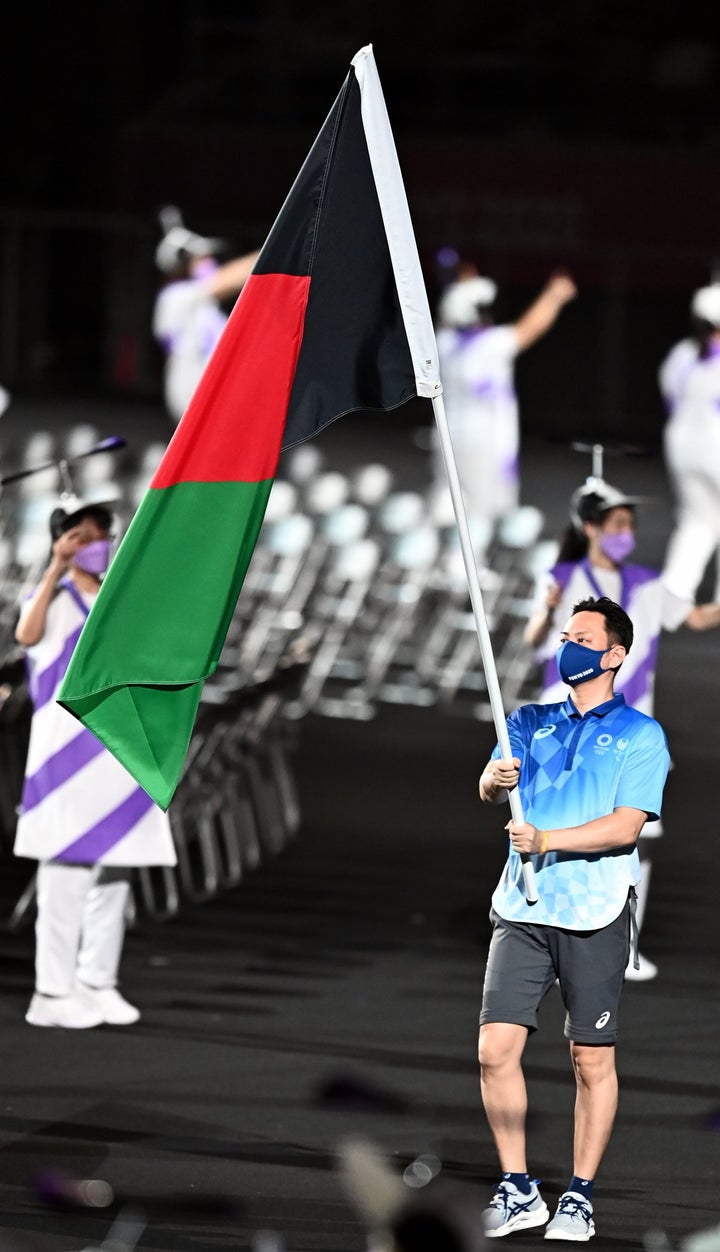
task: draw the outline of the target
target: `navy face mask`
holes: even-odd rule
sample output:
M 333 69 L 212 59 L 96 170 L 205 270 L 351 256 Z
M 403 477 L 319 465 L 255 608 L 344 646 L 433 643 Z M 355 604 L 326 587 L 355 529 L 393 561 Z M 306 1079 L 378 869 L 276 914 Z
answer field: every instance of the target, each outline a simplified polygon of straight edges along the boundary
M 568 640 L 559 646 L 556 656 L 558 669 L 563 682 L 572 687 L 595 678 L 606 671 L 601 667 L 601 661 L 609 649 L 595 650 Z

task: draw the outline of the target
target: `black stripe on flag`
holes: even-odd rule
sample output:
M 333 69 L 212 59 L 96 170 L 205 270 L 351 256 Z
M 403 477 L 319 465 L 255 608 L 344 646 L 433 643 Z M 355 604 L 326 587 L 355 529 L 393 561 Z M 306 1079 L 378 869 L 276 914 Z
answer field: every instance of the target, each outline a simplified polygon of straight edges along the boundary
M 255 273 L 284 273 L 309 275 L 311 280 L 301 348 L 289 404 L 283 447 L 287 448 L 310 437 L 337 418 L 358 408 L 389 410 L 416 396 L 415 375 L 401 312 L 381 210 L 375 186 L 361 114 L 361 94 L 355 73 L 351 71 L 317 138 L 270 233 L 255 268 Z

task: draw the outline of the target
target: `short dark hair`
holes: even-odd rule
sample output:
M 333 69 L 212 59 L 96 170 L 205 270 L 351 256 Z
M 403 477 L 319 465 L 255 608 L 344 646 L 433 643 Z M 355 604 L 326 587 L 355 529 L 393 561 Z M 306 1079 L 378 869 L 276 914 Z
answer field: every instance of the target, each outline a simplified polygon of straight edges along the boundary
M 572 615 L 581 612 L 594 612 L 603 616 L 610 645 L 622 645 L 628 654 L 633 643 L 634 633 L 633 625 L 629 616 L 621 606 L 606 596 L 597 598 L 589 597 L 576 603 L 573 607 Z
M 101 529 L 110 532 L 113 525 L 113 514 L 105 505 L 88 504 L 72 513 L 67 513 L 61 506 L 53 510 L 50 519 L 50 529 L 53 542 L 68 530 L 79 524 L 84 517 L 91 517 Z

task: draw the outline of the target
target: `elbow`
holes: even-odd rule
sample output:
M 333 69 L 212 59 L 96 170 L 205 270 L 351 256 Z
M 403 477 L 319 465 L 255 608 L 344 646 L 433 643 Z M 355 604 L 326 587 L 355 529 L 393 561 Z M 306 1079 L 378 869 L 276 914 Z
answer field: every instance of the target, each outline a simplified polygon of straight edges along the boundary
M 644 817 L 640 821 L 629 826 L 619 832 L 615 847 L 619 850 L 624 848 L 631 849 L 636 847 L 646 821 L 648 817 Z
M 631 848 L 635 846 L 645 824 L 647 820 L 654 820 L 646 811 L 628 807 L 616 810 L 610 832 L 609 846 L 619 849 L 626 847 Z
M 504 790 L 500 791 L 495 791 L 491 788 L 485 789 L 481 780 L 479 791 L 480 798 L 482 802 L 492 805 L 498 805 L 504 802 L 508 797 L 508 792 Z
M 482 803 L 492 803 L 493 801 L 488 789 L 485 784 L 484 780 L 481 776 L 479 783 L 479 797 Z
M 17 644 L 24 648 L 31 647 L 38 643 L 42 637 L 42 634 L 34 634 L 20 624 L 15 631 L 15 640 Z

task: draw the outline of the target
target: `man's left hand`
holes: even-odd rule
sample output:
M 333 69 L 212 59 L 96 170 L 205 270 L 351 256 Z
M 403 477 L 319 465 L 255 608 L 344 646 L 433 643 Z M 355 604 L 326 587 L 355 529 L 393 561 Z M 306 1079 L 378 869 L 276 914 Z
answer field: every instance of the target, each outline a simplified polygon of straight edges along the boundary
M 511 845 L 516 852 L 523 854 L 539 853 L 542 842 L 542 833 L 533 823 L 523 822 L 518 823 L 512 820 L 505 827 L 509 834 Z

